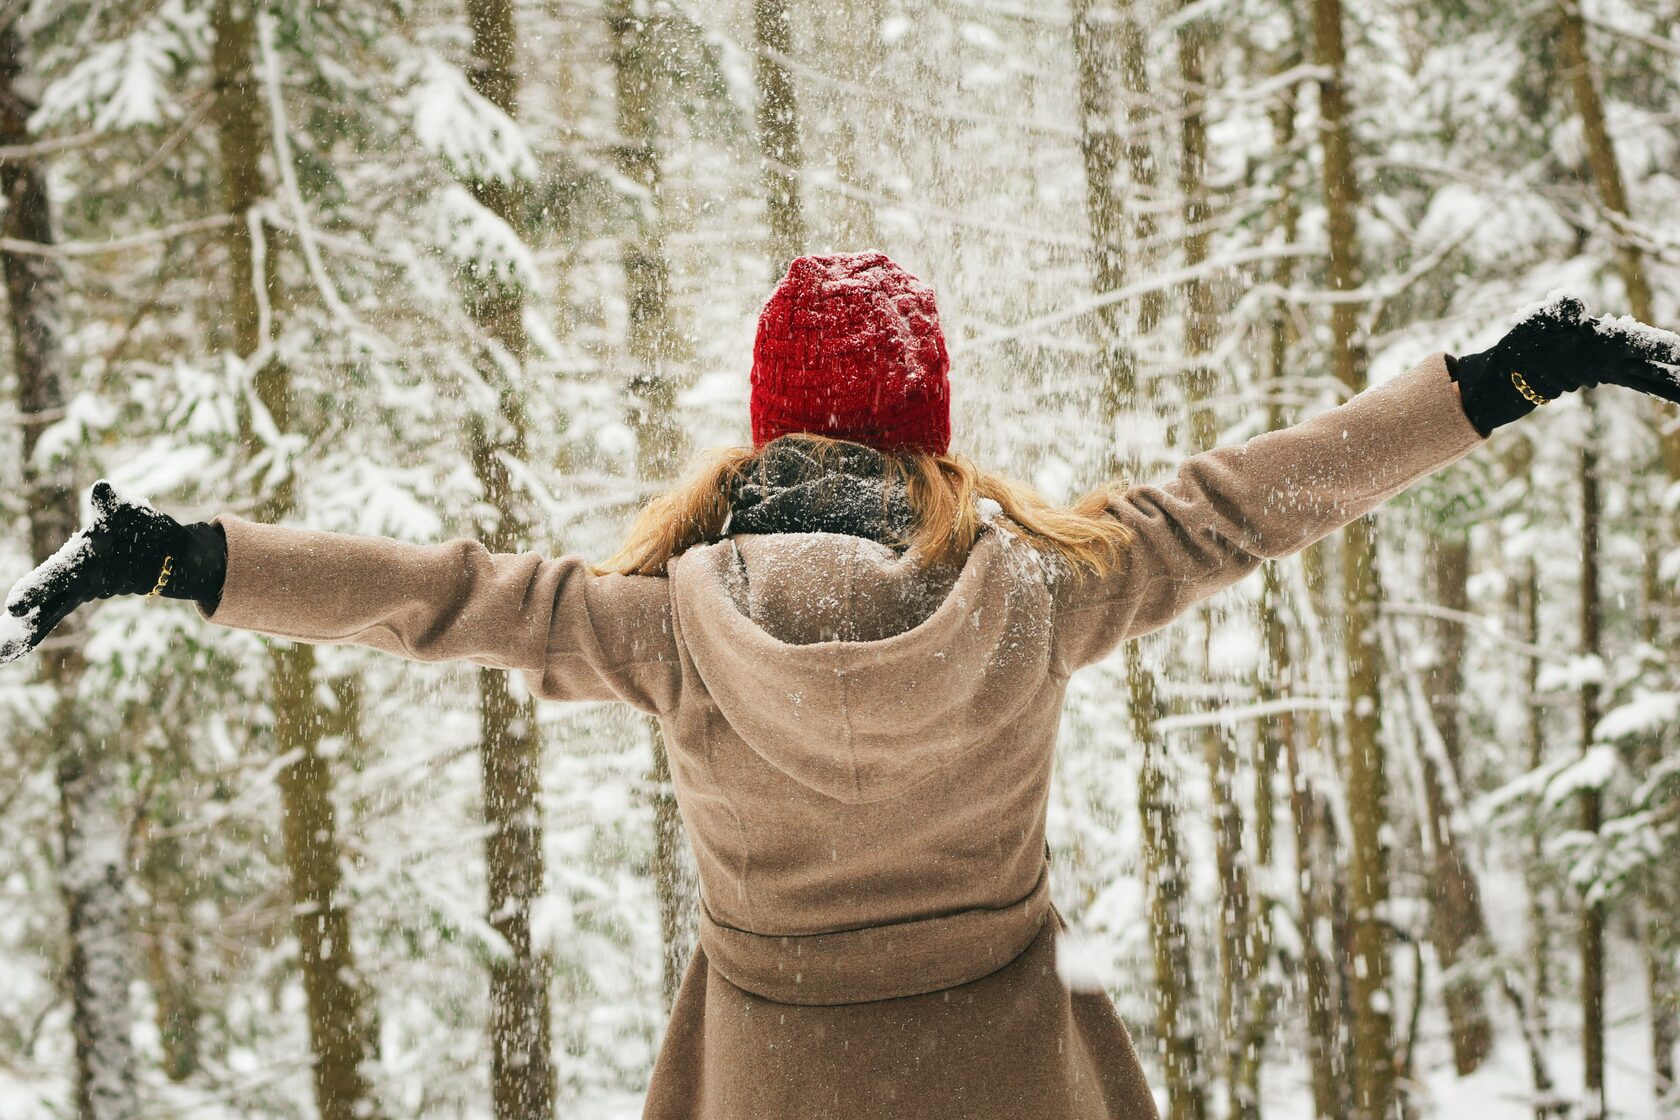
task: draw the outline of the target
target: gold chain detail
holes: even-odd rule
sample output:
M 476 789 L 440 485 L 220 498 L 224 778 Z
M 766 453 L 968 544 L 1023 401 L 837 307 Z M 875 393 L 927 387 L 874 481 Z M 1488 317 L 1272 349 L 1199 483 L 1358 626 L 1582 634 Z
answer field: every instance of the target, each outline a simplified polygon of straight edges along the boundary
M 1527 382 L 1518 371 L 1513 370 L 1510 375 L 1513 385 L 1523 397 L 1531 403 L 1540 407 L 1551 402 L 1552 398 L 1548 398 L 1535 391 Z
M 163 562 L 156 584 L 147 597 L 158 596 L 165 587 L 172 573 L 172 556 L 166 555 Z

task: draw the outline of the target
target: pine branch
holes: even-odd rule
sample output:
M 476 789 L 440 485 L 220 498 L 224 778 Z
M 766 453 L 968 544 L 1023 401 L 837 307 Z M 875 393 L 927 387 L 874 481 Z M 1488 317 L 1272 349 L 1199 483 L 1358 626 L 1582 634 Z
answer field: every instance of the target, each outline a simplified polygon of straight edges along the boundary
M 121 253 L 177 238 L 220 229 L 232 223 L 233 219 L 225 214 L 182 222 L 137 234 L 101 242 L 71 241 L 48 245 L 37 242 L 12 238 L 0 238 L 0 252 L 68 259 Z

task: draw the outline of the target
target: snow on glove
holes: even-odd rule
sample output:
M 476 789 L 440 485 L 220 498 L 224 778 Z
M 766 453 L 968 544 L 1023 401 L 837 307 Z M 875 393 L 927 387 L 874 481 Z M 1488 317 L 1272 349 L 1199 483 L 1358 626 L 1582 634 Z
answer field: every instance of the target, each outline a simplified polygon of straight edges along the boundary
M 226 541 L 221 529 L 208 523 L 182 524 L 143 503 L 120 498 L 108 482 L 100 479 L 91 489 L 94 522 L 71 537 L 55 554 L 12 587 L 0 619 L 0 663 L 14 660 L 38 645 L 72 610 L 85 603 L 121 594 L 156 594 L 171 598 L 199 600 L 212 610 L 219 601 L 226 572 Z
M 1588 316 L 1580 299 L 1556 293 L 1543 304 L 1521 316 L 1514 327 L 1492 349 L 1465 356 L 1448 358 L 1449 371 L 1459 385 L 1465 415 L 1483 436 L 1567 392 L 1604 383 L 1619 385 L 1680 404 L 1680 335 L 1645 325 L 1629 317 Z

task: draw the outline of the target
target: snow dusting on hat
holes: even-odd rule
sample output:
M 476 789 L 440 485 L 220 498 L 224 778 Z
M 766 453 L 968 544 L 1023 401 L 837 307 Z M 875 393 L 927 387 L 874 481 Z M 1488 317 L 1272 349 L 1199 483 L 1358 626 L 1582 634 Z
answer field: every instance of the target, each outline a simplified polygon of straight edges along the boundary
M 948 357 L 932 289 L 879 252 L 798 257 L 768 300 L 759 319 L 751 380 L 751 419 L 755 447 L 788 433 L 814 433 L 861 443 L 883 450 L 946 453 L 950 439 Z

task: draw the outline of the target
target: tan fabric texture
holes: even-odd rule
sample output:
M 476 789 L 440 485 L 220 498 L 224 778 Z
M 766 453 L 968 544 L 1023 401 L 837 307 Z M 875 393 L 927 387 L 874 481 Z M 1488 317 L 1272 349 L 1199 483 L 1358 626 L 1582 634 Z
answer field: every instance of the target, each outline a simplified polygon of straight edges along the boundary
M 1058 929 L 1045 889 L 1045 821 L 1055 738 L 1068 676 L 1252 572 L 1262 560 L 1298 551 L 1478 445 L 1440 354 L 1407 373 L 1296 426 L 1188 459 L 1169 483 L 1131 487 L 1110 512 L 1136 532 L 1125 564 L 1109 579 L 1072 576 L 997 523 L 987 526 L 960 568 L 932 572 L 870 540 L 817 533 L 742 535 L 692 549 L 671 563 L 668 578 L 595 576 L 577 556 L 494 555 L 470 540 L 423 546 L 219 518 L 229 542 L 227 585 L 211 621 L 302 641 L 358 643 L 419 660 L 457 659 L 519 671 L 539 698 L 624 701 L 659 717 L 666 735 L 679 807 L 697 860 L 702 900 L 701 939 L 657 1064 L 647 1106 L 649 1118 L 937 1116 L 1133 1117 L 1154 1115 L 1134 1053 L 1105 996 L 1069 996 L 1049 968 Z
M 741 989 L 719 975 L 701 947 L 688 966 L 645 1105 L 644 1120 L 688 1120 L 694 1118 L 833 1120 L 1044 1120 L 1155 1120 L 1157 1109 L 1129 1035 L 1105 992 L 1070 991 L 1058 976 L 1054 936 L 1065 926 L 1054 910 L 1024 951 L 1004 967 L 972 982 L 916 996 L 831 1007 L 789 1006 Z

